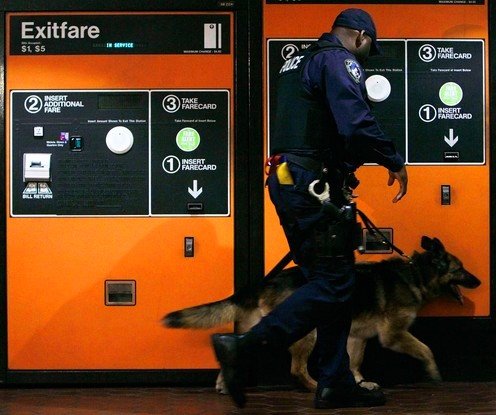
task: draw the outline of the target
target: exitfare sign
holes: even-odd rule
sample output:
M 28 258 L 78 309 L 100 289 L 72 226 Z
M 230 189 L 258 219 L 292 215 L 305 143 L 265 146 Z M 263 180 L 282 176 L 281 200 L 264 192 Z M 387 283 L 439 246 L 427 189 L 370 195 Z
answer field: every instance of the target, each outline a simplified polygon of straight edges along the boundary
M 25 21 L 21 23 L 21 40 L 42 39 L 82 39 L 86 37 L 93 39 L 97 39 L 100 34 L 100 27 L 93 25 L 82 25 L 78 26 L 74 25 L 69 25 L 67 21 L 63 21 L 62 23 L 52 22 L 48 21 L 45 25 L 37 25 L 32 21 Z
M 100 15 L 94 14 L 60 15 L 49 14 L 41 15 L 20 15 L 12 16 L 9 21 L 10 55 L 77 55 L 152 54 L 230 54 L 230 16 L 226 14 L 185 14 L 112 14 Z

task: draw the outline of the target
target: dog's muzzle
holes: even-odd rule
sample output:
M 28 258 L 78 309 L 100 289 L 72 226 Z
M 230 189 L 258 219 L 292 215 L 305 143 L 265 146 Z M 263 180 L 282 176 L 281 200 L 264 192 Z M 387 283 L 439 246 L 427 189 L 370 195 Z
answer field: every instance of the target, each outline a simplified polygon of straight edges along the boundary
M 464 298 L 459 287 L 460 286 L 465 288 L 474 289 L 481 285 L 481 281 L 477 277 L 465 270 L 461 270 L 461 274 L 460 279 L 451 281 L 449 285 L 450 292 L 453 297 L 462 305 L 464 304 Z

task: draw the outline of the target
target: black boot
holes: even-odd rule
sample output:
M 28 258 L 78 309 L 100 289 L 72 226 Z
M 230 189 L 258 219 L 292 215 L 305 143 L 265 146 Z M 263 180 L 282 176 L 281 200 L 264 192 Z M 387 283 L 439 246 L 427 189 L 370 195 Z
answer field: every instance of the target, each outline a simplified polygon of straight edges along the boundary
M 245 406 L 246 400 L 244 389 L 250 357 L 253 352 L 254 342 L 249 332 L 243 335 L 229 334 L 216 334 L 212 335 L 212 341 L 217 359 L 221 367 L 224 381 L 228 391 L 237 406 L 241 408 Z
M 384 393 L 379 390 L 370 390 L 354 385 L 355 386 L 330 388 L 323 388 L 317 392 L 314 403 L 316 408 L 320 409 L 329 408 L 364 407 L 381 406 L 385 404 L 386 400 Z

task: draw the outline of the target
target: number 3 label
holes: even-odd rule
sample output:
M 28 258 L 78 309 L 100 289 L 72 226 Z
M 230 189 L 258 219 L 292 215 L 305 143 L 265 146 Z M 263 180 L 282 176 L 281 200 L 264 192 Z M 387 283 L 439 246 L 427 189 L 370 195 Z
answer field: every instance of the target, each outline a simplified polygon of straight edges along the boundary
M 432 62 L 436 57 L 436 50 L 432 45 L 428 44 L 423 44 L 419 49 L 418 54 L 421 60 L 425 62 Z
M 181 102 L 179 98 L 177 96 L 173 95 L 168 95 L 162 100 L 162 105 L 165 111 L 169 113 L 173 113 L 179 110 L 181 106 Z

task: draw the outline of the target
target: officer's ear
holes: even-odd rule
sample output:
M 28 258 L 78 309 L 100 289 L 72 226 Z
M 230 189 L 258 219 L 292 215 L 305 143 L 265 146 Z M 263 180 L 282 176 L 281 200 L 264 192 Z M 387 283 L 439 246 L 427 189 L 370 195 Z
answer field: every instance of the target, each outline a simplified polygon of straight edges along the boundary
M 365 31 L 363 30 L 359 31 L 357 31 L 357 33 L 355 41 L 355 46 L 358 50 L 365 40 Z

